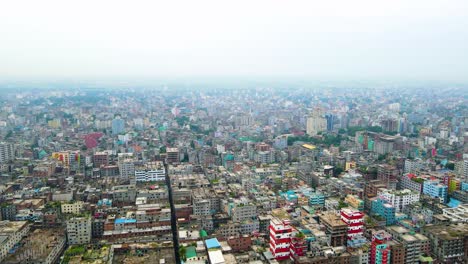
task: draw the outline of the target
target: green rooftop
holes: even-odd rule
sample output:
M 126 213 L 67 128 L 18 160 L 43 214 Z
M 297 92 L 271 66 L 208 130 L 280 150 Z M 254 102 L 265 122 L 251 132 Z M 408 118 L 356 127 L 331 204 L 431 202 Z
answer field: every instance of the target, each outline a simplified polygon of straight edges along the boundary
M 185 255 L 187 259 L 188 259 L 192 258 L 197 257 L 196 250 L 197 249 L 193 246 L 188 246 L 190 247 L 186 247 L 186 251 Z

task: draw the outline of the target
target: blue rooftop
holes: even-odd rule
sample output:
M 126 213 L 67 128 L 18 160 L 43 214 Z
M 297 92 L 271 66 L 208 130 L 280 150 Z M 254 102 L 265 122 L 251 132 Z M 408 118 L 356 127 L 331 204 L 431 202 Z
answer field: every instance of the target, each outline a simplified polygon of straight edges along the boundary
M 453 208 L 458 207 L 461 203 L 462 202 L 458 200 L 453 198 L 450 198 L 450 202 L 446 204 L 450 207 Z
M 220 248 L 221 246 L 219 242 L 216 238 L 213 238 L 205 240 L 205 242 L 207 249 L 216 248 Z
M 136 219 L 129 219 L 123 218 L 119 218 L 115 220 L 115 224 L 123 224 L 132 223 L 136 223 Z

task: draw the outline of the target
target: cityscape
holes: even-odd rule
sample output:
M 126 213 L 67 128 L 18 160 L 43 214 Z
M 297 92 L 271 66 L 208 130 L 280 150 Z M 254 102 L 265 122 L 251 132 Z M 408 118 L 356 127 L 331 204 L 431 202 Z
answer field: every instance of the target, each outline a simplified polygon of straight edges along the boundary
M 39 1 L 5 1 L 0 4 L 0 264 L 384 264 L 468 264 L 468 0 L 318 1 L 314 0 L 160 1 L 82 0 L 78 1 L 43 0 Z
M 109 89 L 37 90 L 6 90 L 2 93 L 0 122 L 1 214 L 2 263 L 119 263 L 296 263 L 463 263 L 467 257 L 468 213 L 468 96 L 464 89 L 411 90 L 399 89 L 352 89 L 350 93 L 325 88 L 311 92 L 307 89 L 282 89 L 262 88 L 233 90 L 211 89 L 190 90 L 163 88 L 135 91 Z

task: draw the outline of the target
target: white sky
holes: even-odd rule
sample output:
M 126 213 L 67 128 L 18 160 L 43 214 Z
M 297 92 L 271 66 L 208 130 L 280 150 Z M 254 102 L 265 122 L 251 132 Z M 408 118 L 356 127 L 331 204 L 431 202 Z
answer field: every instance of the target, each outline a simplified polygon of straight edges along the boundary
M 183 1 L 109 1 L 105 0 L 83 1 L 14 1 L 0 2 L 0 79 L 55 78 L 156 78 L 164 76 L 268 76 L 285 77 L 304 76 L 312 78 L 359 78 L 468 81 L 468 1 L 428 0 L 311 1 L 205 1 L 201 0 Z

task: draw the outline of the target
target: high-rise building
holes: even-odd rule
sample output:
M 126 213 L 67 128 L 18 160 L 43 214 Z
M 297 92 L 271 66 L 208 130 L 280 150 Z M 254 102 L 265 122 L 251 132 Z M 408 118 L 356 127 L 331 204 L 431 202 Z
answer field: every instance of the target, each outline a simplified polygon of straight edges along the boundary
M 455 163 L 455 172 L 456 174 L 462 181 L 467 182 L 468 182 L 468 159 L 464 159 L 466 160 L 459 161 Z
M 67 221 L 67 230 L 68 244 L 72 245 L 75 244 L 85 244 L 90 243 L 91 239 L 91 218 L 89 217 L 73 217 Z
M 373 215 L 377 215 L 382 218 L 385 219 L 386 225 L 391 225 L 395 223 L 395 207 L 384 200 L 380 198 L 376 198 L 376 199 L 372 201 L 371 208 L 371 214 Z
M 341 211 L 341 217 L 342 221 L 346 223 L 348 227 L 347 234 L 347 240 L 351 239 L 356 236 L 363 235 L 364 219 L 363 221 L 364 216 L 365 215 L 357 210 L 356 210 L 349 208 L 342 208 Z
M 327 131 L 333 131 L 334 127 L 335 116 L 332 114 L 330 113 L 325 115 L 327 128 Z
M 397 184 L 398 180 L 399 171 L 396 167 L 391 165 L 384 164 L 378 166 L 377 177 L 380 181 L 386 185 L 388 189 L 396 189 Z
M 275 259 L 279 261 L 289 259 L 291 254 L 290 250 L 292 229 L 289 220 L 281 220 L 277 218 L 273 218 L 270 222 L 270 251 Z
M 415 234 L 414 232 L 406 228 L 399 226 L 391 226 L 387 227 L 387 231 L 391 234 L 393 238 L 402 244 L 405 250 L 404 256 L 405 260 L 404 263 L 419 263 L 420 257 L 424 254 L 429 254 L 430 243 L 429 239 L 425 236 L 418 233 Z
M 123 119 L 122 120 L 120 116 L 117 116 L 116 118 L 112 120 L 112 133 L 113 135 L 117 135 L 124 132 L 125 130 L 125 123 Z
M 121 178 L 126 179 L 132 178 L 135 174 L 135 167 L 134 160 L 132 159 L 125 159 L 118 162 L 120 176 Z
M 107 152 L 96 152 L 93 156 L 93 164 L 95 168 L 100 168 L 101 166 L 105 166 L 109 165 L 109 156 Z
M 332 212 L 327 212 L 320 215 L 319 216 L 320 223 L 325 226 L 325 232 L 329 237 L 330 241 L 330 245 L 334 247 L 341 246 L 345 246 L 348 232 L 348 225 L 342 221 L 340 216 Z
M 9 161 L 14 159 L 15 155 L 15 151 L 14 146 L 13 144 L 4 142 L 0 142 L 0 164 L 3 163 L 5 163 Z
M 346 223 L 348 227 L 347 234 L 347 247 L 359 247 L 366 243 L 366 239 L 363 237 L 364 221 L 364 214 L 355 209 L 349 208 L 341 208 L 341 217 L 342 221 Z
M 380 231 L 372 235 L 371 251 L 370 258 L 370 264 L 390 264 L 391 256 L 391 250 L 387 243 L 387 242 L 391 240 L 391 236 L 387 233 L 383 231 Z
M 179 163 L 180 159 L 179 149 L 177 148 L 167 148 L 167 162 L 171 164 L 174 163 Z
M 315 136 L 319 132 L 325 131 L 327 128 L 327 121 L 326 119 L 322 117 L 321 111 L 314 111 L 313 114 L 307 117 L 306 128 L 306 133 L 311 136 Z

